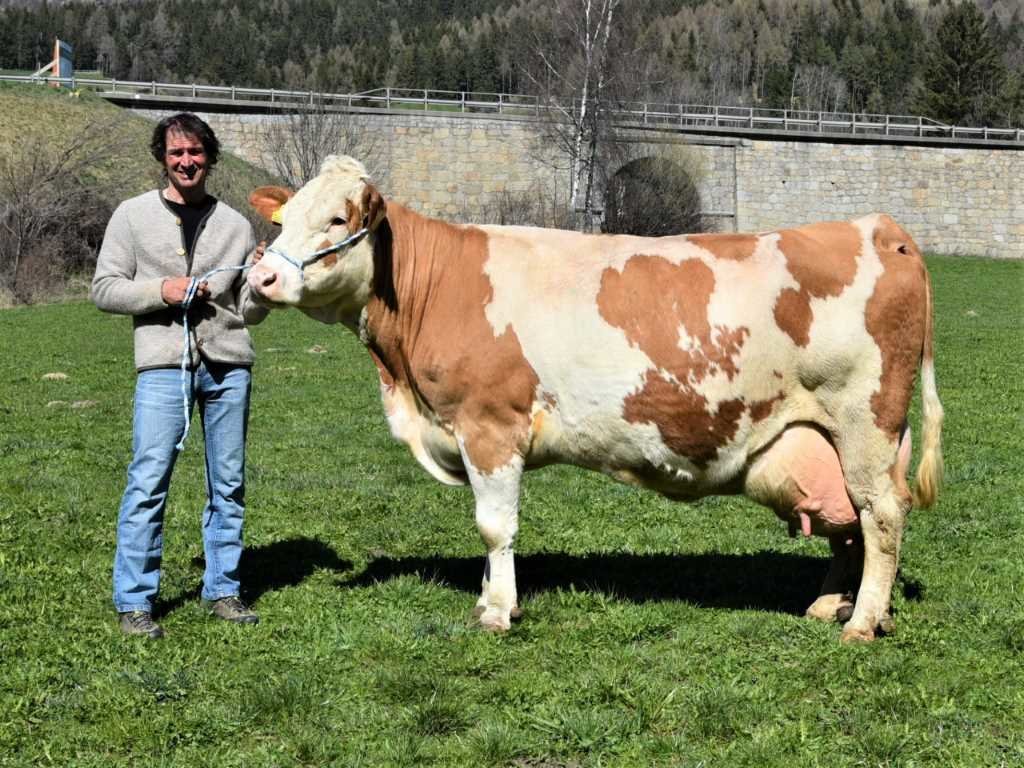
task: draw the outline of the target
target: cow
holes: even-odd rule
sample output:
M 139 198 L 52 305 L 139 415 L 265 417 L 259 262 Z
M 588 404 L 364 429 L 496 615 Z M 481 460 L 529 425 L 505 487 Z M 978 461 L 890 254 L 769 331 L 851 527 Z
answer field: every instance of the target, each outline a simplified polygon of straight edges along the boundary
M 943 414 L 934 379 L 931 282 L 913 238 L 883 214 L 755 234 L 704 234 L 657 237 L 593 234 L 518 226 L 462 225 L 429 218 L 380 196 L 361 162 L 333 155 L 295 196 L 280 188 L 257 189 L 249 199 L 265 217 L 279 216 L 282 231 L 246 278 L 254 293 L 271 306 L 294 306 L 323 323 L 341 323 L 358 335 L 377 367 L 383 404 L 392 433 L 433 477 L 445 484 L 470 484 L 475 498 L 475 519 L 488 553 L 476 612 L 484 629 L 504 631 L 518 612 L 513 551 L 523 470 L 556 463 L 575 464 L 683 501 L 714 494 L 745 494 L 791 522 L 791 529 L 828 536 L 835 556 L 810 616 L 843 621 L 843 642 L 866 641 L 891 628 L 890 602 L 905 519 L 913 504 L 927 508 L 936 500 L 942 472 L 941 429 Z M 908 409 L 919 368 L 922 382 L 922 448 L 913 495 L 905 478 L 911 454 Z M 854 602 L 844 586 L 860 578 Z

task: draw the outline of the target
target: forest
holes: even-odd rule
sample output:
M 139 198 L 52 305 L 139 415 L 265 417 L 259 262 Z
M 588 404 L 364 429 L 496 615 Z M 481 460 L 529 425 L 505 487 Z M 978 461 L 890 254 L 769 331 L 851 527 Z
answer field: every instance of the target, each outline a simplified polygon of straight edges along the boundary
M 55 36 L 74 45 L 76 68 L 124 79 L 355 92 L 385 86 L 493 92 L 537 93 L 546 91 L 584 51 L 579 27 L 551 35 L 559 16 L 571 11 L 586 22 L 586 9 L 615 6 L 614 23 L 607 25 L 605 86 L 607 97 L 660 102 L 919 115 L 958 125 L 1020 126 L 1024 121 L 1024 4 L 1019 0 L 469 0 L 124 0 L 101 2 L 7 2 L 0 10 L 0 70 L 33 70 L 48 61 Z

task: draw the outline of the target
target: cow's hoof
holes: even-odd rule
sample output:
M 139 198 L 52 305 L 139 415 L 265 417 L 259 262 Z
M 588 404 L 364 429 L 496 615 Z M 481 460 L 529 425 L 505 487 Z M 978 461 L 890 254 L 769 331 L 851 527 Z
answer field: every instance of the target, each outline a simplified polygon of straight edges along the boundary
M 891 615 L 887 613 L 879 620 L 879 628 L 884 635 L 892 635 L 895 631 L 895 623 Z
M 479 622 L 482 629 L 488 632 L 501 633 L 509 630 L 511 626 L 510 619 L 507 614 L 503 616 L 500 611 L 488 609 L 483 612 L 479 618 Z
M 520 620 L 523 614 L 522 609 L 518 606 L 514 606 L 510 612 L 510 620 L 516 622 Z M 486 610 L 486 606 L 482 605 L 476 605 L 473 610 L 472 614 L 475 619 L 480 619 Z
M 836 593 L 821 596 L 806 610 L 805 615 L 814 619 L 830 623 L 837 620 L 844 623 L 852 616 L 853 605 L 848 595 Z
M 848 626 L 844 628 L 841 637 L 842 644 L 852 644 L 872 642 L 875 638 L 874 632 L 870 630 L 861 630 Z

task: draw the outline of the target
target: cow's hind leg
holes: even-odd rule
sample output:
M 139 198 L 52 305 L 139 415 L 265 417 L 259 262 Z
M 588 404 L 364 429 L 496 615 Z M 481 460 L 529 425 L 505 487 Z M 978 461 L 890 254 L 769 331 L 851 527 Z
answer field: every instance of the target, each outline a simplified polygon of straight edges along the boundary
M 873 640 L 878 627 L 889 633 L 893 626 L 890 612 L 891 594 L 896 575 L 905 520 L 912 505 L 912 497 L 905 475 L 909 463 L 910 445 L 909 431 L 897 429 L 895 434 L 876 429 L 872 423 L 859 429 L 849 429 L 835 439 L 851 500 L 860 513 L 860 524 L 864 550 L 863 570 L 852 617 L 845 625 L 842 635 L 843 642 L 863 642 Z
M 480 472 L 463 453 L 476 505 L 475 516 L 478 529 L 487 549 L 487 557 L 481 595 L 476 608 L 482 627 L 492 631 L 508 630 L 514 613 L 518 614 L 514 562 L 514 541 L 518 527 L 518 507 L 520 483 L 523 467 L 521 457 L 515 456 L 506 465 L 488 473 Z
M 860 521 L 864 544 L 864 566 L 853 614 L 842 632 L 843 642 L 862 642 L 874 639 L 876 629 L 880 626 L 886 631 L 891 631 L 892 623 L 890 612 L 891 593 L 896 574 L 905 519 L 912 505 L 912 498 L 896 457 L 896 444 L 892 441 L 890 466 L 885 469 L 878 468 L 868 484 L 863 473 L 864 465 L 854 467 L 847 474 L 852 500 L 860 511 Z M 841 457 L 845 459 L 846 454 L 840 448 Z
M 848 534 L 841 534 L 828 536 L 833 555 L 828 572 L 821 588 L 819 596 L 806 612 L 807 616 L 827 622 L 837 621 L 846 622 L 851 617 L 853 609 L 853 594 L 861 577 L 863 562 L 863 541 L 859 532 Z

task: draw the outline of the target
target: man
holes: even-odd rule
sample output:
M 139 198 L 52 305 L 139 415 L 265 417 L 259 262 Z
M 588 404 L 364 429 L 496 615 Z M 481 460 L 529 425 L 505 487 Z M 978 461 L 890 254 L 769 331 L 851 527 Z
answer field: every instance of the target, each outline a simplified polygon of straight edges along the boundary
M 113 599 L 123 632 L 155 639 L 164 635 L 151 613 L 159 589 L 163 518 L 171 474 L 186 426 L 181 364 L 185 349 L 183 306 L 192 276 L 201 276 L 215 268 L 243 265 L 255 248 L 253 229 L 243 216 L 206 192 L 207 178 L 218 160 L 219 143 L 210 127 L 197 116 L 185 112 L 163 119 L 152 133 L 151 152 L 162 165 L 166 186 L 120 203 L 107 226 L 92 286 L 92 299 L 101 310 L 133 316 L 135 365 L 138 373 L 134 402 L 133 455 L 119 514 L 113 577 Z M 198 286 L 188 310 L 188 345 L 187 386 L 189 409 L 198 402 L 206 444 L 207 503 L 202 519 L 205 566 L 202 595 L 215 617 L 242 624 L 256 623 L 259 617 L 240 600 L 238 574 L 244 513 L 244 467 L 253 349 L 246 325 L 261 322 L 268 310 L 253 303 L 239 270 L 220 272 Z

